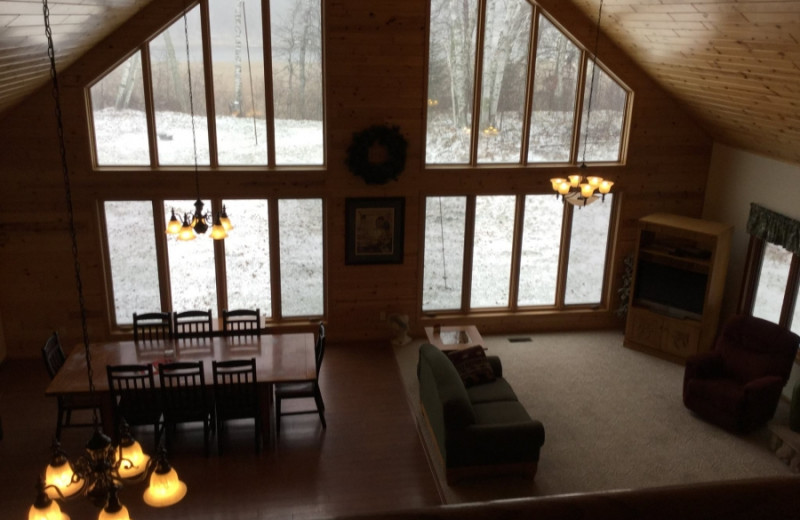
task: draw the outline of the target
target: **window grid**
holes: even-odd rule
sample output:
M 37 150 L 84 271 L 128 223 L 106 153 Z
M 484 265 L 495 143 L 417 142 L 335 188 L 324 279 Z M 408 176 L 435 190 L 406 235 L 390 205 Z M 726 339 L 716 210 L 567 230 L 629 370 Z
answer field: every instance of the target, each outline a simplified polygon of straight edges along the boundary
M 617 164 L 623 163 L 627 148 L 628 131 L 633 93 L 598 60 L 594 60 L 587 49 L 581 45 L 548 16 L 535 2 L 527 0 L 531 5 L 532 13 L 529 33 L 527 74 L 524 97 L 524 109 L 521 123 L 522 137 L 518 162 L 513 164 L 501 162 L 480 162 L 479 157 L 482 89 L 484 53 L 485 48 L 484 41 L 486 26 L 486 3 L 494 0 L 479 0 L 475 44 L 474 72 L 472 79 L 472 92 L 469 159 L 465 165 L 471 167 L 481 165 L 504 166 L 520 164 L 526 166 L 545 166 L 553 164 L 578 164 L 582 158 L 578 155 L 582 145 L 581 129 L 583 122 L 583 113 L 588 93 L 587 84 L 590 80 L 587 76 L 588 66 L 596 66 L 615 84 L 625 93 L 625 98 L 617 157 L 615 161 L 600 160 L 588 162 Z M 569 160 L 565 162 L 539 162 L 530 160 L 529 155 L 531 125 L 537 50 L 541 18 L 545 18 L 570 41 L 580 49 L 581 56 L 576 83 L 574 113 L 571 132 L 572 140 Z M 428 152 L 426 152 L 426 167 L 445 167 L 463 164 L 456 162 L 427 162 Z M 429 101 L 425 118 L 429 126 L 432 107 Z M 431 142 L 426 136 L 425 145 L 426 151 Z M 426 91 L 430 89 L 430 71 Z M 429 54 L 428 69 L 432 66 Z M 431 93 L 427 92 L 430 101 Z
M 570 242 L 573 232 L 573 214 L 582 210 L 570 204 L 562 204 L 561 213 L 562 226 L 559 236 L 558 271 L 554 302 L 550 304 L 520 304 L 520 268 L 523 243 L 526 201 L 527 194 L 516 195 L 514 221 L 511 263 L 509 273 L 508 301 L 506 306 L 477 308 L 472 306 L 473 276 L 476 227 L 476 195 L 463 196 L 466 201 L 464 217 L 465 221 L 463 241 L 462 276 L 460 306 L 456 308 L 426 308 L 425 298 L 426 286 L 431 281 L 426 279 L 426 256 L 435 259 L 440 252 L 426 247 L 429 242 L 423 239 L 422 269 L 421 284 L 421 310 L 424 315 L 455 313 L 465 314 L 476 311 L 485 312 L 517 312 L 536 309 L 551 309 L 557 311 L 572 309 L 596 309 L 605 308 L 608 304 L 608 274 L 610 262 L 609 245 L 613 243 L 611 233 L 617 212 L 616 205 L 611 197 L 601 204 L 610 204 L 606 238 L 605 253 L 602 257 L 602 264 L 598 263 L 597 268 L 602 270 L 602 277 L 599 283 L 598 291 L 601 295 L 598 301 L 566 303 L 567 276 L 570 259 Z M 430 223 L 426 215 L 423 225 L 423 237 L 427 233 L 426 229 Z M 426 206 L 434 202 L 439 196 L 427 196 Z
M 174 269 L 174 276 L 192 276 L 192 266 L 185 261 L 176 263 L 176 259 L 172 259 L 174 265 L 170 265 L 168 240 L 164 231 L 166 224 L 165 214 L 169 209 L 171 201 L 160 200 L 144 201 L 100 201 L 101 213 L 102 236 L 105 250 L 106 273 L 108 290 L 108 305 L 109 321 L 112 327 L 125 328 L 131 324 L 131 315 L 117 316 L 117 310 L 119 306 L 114 292 L 122 288 L 114 286 L 114 265 L 110 255 L 113 242 L 110 238 L 113 225 L 107 214 L 107 207 L 126 202 L 137 204 L 143 202 L 152 204 L 152 229 L 155 245 L 154 266 L 149 266 L 157 270 L 158 286 L 155 290 L 159 291 L 160 309 L 173 310 L 171 274 L 170 269 Z M 271 309 L 263 309 L 262 314 L 268 316 L 267 321 L 273 323 L 287 323 L 324 317 L 325 299 L 325 271 L 324 262 L 320 275 L 322 279 L 318 285 L 321 287 L 321 314 L 312 313 L 304 314 L 297 313 L 290 316 L 283 316 L 281 309 L 280 223 L 278 216 L 279 201 L 288 199 L 270 197 L 265 199 L 268 205 L 268 238 L 270 250 L 269 267 L 271 280 L 270 287 L 265 287 L 264 291 L 271 291 Z M 229 286 L 226 274 L 224 241 L 216 241 L 207 236 L 198 236 L 195 241 L 209 241 L 213 249 L 213 264 L 212 268 L 216 278 L 216 293 L 211 296 L 217 304 L 211 306 L 215 315 L 221 315 L 222 310 L 228 308 L 228 295 Z M 324 221 L 325 207 L 324 200 L 319 198 L 302 198 L 297 200 L 319 201 L 323 222 L 319 223 L 320 228 Z M 211 205 L 218 212 L 224 201 L 220 199 L 211 199 Z M 323 259 L 325 250 L 325 239 L 324 233 L 320 235 L 320 246 Z M 177 243 L 170 246 L 180 248 L 181 244 Z

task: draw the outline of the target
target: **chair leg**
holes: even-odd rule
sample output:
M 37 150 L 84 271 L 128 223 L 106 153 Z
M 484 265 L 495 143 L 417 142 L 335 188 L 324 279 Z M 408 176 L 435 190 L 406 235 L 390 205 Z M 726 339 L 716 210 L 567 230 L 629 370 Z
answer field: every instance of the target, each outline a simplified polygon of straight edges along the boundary
M 276 396 L 275 401 L 275 413 L 276 431 L 276 435 L 279 439 L 280 434 L 281 414 L 281 398 Z
M 223 451 L 223 432 L 224 428 L 223 421 L 217 417 L 216 423 L 217 446 L 219 455 L 222 455 Z
M 324 430 L 326 428 L 326 421 L 324 415 L 324 403 L 322 399 L 321 393 L 318 387 L 315 387 L 314 398 L 317 406 L 317 410 Z

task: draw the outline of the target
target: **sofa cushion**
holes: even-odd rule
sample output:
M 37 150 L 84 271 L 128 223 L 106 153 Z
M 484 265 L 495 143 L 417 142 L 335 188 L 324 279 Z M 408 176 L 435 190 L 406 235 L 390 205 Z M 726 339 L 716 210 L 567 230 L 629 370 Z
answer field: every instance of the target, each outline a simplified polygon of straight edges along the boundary
M 467 391 L 470 400 L 473 404 L 500 401 L 513 401 L 517 400 L 517 396 L 508 382 L 502 378 L 496 378 L 495 381 L 483 384 L 471 386 Z
M 526 423 L 531 421 L 531 418 L 520 402 L 516 401 L 495 401 L 497 402 L 473 404 L 473 408 L 476 418 L 476 424 L 480 425 L 497 424 L 504 424 L 508 425 L 518 423 Z
M 491 365 L 487 359 L 482 346 L 475 346 L 469 348 L 447 352 L 448 357 L 456 368 L 465 386 L 469 387 L 480 384 L 495 381 L 496 377 Z

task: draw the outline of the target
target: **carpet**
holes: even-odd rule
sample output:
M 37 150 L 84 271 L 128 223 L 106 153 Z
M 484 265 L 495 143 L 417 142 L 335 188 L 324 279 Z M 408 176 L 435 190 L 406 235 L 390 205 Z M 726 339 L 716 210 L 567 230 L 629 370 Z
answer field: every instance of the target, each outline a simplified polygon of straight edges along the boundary
M 422 339 L 394 348 L 405 389 L 444 502 L 450 504 L 511 498 L 665 486 L 690 483 L 792 475 L 790 469 L 775 456 L 770 448 L 771 435 L 766 427 L 748 435 L 734 435 L 701 420 L 682 405 L 683 365 L 623 347 L 623 334 L 617 330 L 576 333 L 515 334 L 511 342 L 507 336 L 483 336 L 488 355 L 498 355 L 503 363 L 504 375 L 531 416 L 544 424 L 546 437 L 534 482 L 515 477 L 492 477 L 464 481 L 452 486 L 447 485 L 435 444 L 421 417 L 416 376 L 417 352 Z M 788 422 L 788 403 L 781 401 L 774 421 Z

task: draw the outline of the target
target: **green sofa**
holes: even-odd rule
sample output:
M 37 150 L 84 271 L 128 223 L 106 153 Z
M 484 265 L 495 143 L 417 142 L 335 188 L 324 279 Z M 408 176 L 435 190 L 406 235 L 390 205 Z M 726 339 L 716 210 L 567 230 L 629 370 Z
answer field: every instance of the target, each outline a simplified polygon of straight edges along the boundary
M 517 398 L 512 388 L 502 376 L 502 365 L 498 356 L 485 356 L 495 374 L 493 381 L 466 387 L 455 365 L 444 352 L 431 344 L 422 344 L 419 349 L 419 358 L 417 370 L 423 414 L 436 441 L 446 472 L 447 481 L 451 483 L 466 477 L 491 474 L 521 474 L 533 480 L 536 473 L 540 450 L 545 438 L 544 427 L 540 421 L 532 419 Z

